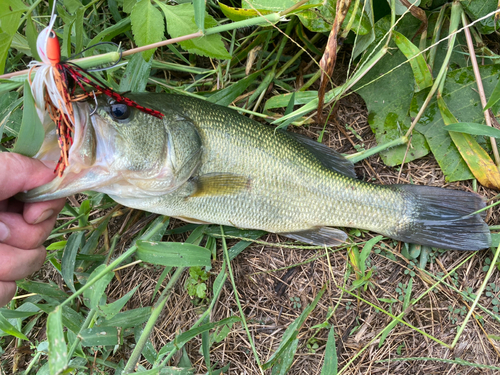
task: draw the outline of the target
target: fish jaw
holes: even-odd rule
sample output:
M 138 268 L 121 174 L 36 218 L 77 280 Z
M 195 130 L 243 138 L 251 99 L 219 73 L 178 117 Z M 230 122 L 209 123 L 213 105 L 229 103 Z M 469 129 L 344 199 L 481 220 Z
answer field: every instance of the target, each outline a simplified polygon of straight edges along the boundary
M 101 125 L 98 117 L 90 116 L 91 110 L 87 102 L 74 103 L 75 127 L 74 140 L 69 152 L 68 159 L 69 163 L 62 176 L 56 176 L 51 182 L 16 196 L 19 200 L 27 202 L 35 202 L 51 200 L 70 196 L 88 190 L 93 190 L 97 191 L 119 181 L 119 173 L 110 168 L 114 152 L 113 143 L 107 140 L 113 139 L 113 128 Z M 54 126 L 47 128 L 44 142 L 40 150 L 35 157 L 51 167 L 56 165 L 60 150 L 57 146 L 57 135 Z

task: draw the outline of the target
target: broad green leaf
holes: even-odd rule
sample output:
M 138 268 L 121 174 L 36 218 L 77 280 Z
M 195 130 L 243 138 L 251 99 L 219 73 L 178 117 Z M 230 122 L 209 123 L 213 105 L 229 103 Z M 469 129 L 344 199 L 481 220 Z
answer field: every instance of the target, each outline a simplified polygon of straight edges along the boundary
M 123 11 L 126 13 L 131 13 L 133 8 L 138 1 L 139 0 L 123 0 Z
M 151 307 L 141 307 L 143 308 L 138 308 L 121 312 L 117 314 L 113 317 L 107 320 L 102 321 L 99 325 L 100 327 L 111 326 L 125 328 L 129 328 L 133 327 L 138 326 L 147 321 L 151 313 Z
M 411 124 L 411 119 L 408 112 L 414 93 L 414 79 L 412 70 L 409 64 L 403 63 L 407 60 L 401 51 L 395 50 L 383 57 L 360 81 L 354 89 L 362 96 L 369 110 L 368 121 L 379 145 L 387 143 L 405 135 Z M 429 150 L 426 141 L 422 135 L 414 131 L 410 147 L 407 152 L 407 145 L 398 146 L 379 153 L 385 165 L 394 166 L 420 158 L 428 154 Z M 390 27 L 390 17 L 385 17 L 378 21 L 375 26 L 376 39 L 373 44 L 376 45 Z M 405 17 L 398 25 L 400 33 L 404 35 L 410 30 L 415 31 L 418 27 L 419 22 L 414 19 Z M 389 72 L 400 64 L 404 64 L 393 72 Z
M 116 346 L 119 342 L 118 331 L 116 327 L 94 327 L 83 330 L 79 333 L 79 336 L 82 340 L 82 346 Z
M 77 334 L 80 331 L 84 321 L 82 314 L 77 312 L 70 307 L 66 306 L 63 306 L 62 311 L 62 323 L 64 327 L 66 327 L 73 332 Z M 36 306 L 49 315 L 57 306 L 46 304 L 37 304 Z
M 321 372 L 321 375 L 336 375 L 338 370 L 337 348 L 336 347 L 334 325 L 330 329 L 324 355 L 324 360 Z
M 460 2 L 462 6 L 468 15 L 471 16 L 472 22 L 496 10 L 498 6 L 498 0 L 461 0 Z M 494 14 L 493 15 L 479 22 L 476 26 L 479 30 L 481 34 L 489 34 L 499 30 L 500 28 L 500 21 L 497 21 L 495 26 Z
M 10 34 L 12 36 L 15 34 L 19 26 L 19 22 L 23 13 L 28 9 L 21 0 L 2 0 L 0 3 L 0 22 L 1 30 L 6 33 Z M 1 71 L 0 72 L 3 72 L 3 68 Z
M 231 7 L 222 3 L 218 3 L 224 15 L 233 21 L 240 21 L 259 16 L 259 13 L 263 15 L 273 13 L 273 11 L 262 9 L 247 9 Z
M 86 303 L 88 307 L 93 309 L 97 308 L 102 297 L 105 296 L 105 291 L 114 276 L 114 272 L 108 272 L 92 286 L 84 291 L 83 295 L 85 299 L 88 299 L 88 304 Z M 102 264 L 94 270 L 89 277 L 88 281 L 92 280 L 97 275 L 105 268 L 106 268 L 106 264 Z
M 120 311 L 130 299 L 138 288 L 139 288 L 140 284 L 139 284 L 122 297 L 112 303 L 104 305 L 101 305 L 97 307 L 98 310 L 105 319 L 110 319 L 120 312 Z
M 499 79 L 493 91 L 490 96 L 488 101 L 484 109 L 485 111 L 493 107 L 493 105 L 497 103 L 500 99 L 500 81 Z
M 70 13 L 73 13 L 82 7 L 82 2 L 79 0 L 64 0 L 63 3 L 64 5 Z
M 24 88 L 24 101 L 23 118 L 18 137 L 13 149 L 14 152 L 27 156 L 34 156 L 40 148 L 43 142 L 45 134 L 43 127 L 37 113 L 33 97 L 31 93 L 31 89 L 28 81 L 25 81 Z
M 416 125 L 416 129 L 424 135 L 431 149 L 445 176 L 446 180 L 451 182 L 470 179 L 474 177 L 469 168 L 461 156 L 443 122 L 436 100 L 432 100 L 419 123 Z M 477 90 L 477 86 L 472 68 L 468 67 L 451 71 L 447 73 L 443 89 L 442 97 L 453 117 L 463 122 L 480 123 L 484 122 L 484 115 Z M 498 77 L 500 73 L 500 66 L 494 65 L 479 66 L 486 95 L 490 95 L 498 82 Z M 410 114 L 415 117 L 427 94 L 427 89 L 420 93 L 416 94 L 412 103 Z M 493 106 L 494 112 L 500 108 L 498 103 Z M 480 144 L 484 142 L 481 138 L 477 138 Z
M 172 38 L 198 32 L 198 29 L 194 21 L 194 11 L 193 4 L 180 4 L 176 6 L 167 5 L 155 0 L 164 13 L 167 21 L 167 30 Z M 230 59 L 231 57 L 225 47 L 219 34 L 215 34 L 180 42 L 179 45 L 188 52 L 203 56 L 221 59 Z M 209 15 L 205 14 L 205 29 L 217 26 L 217 22 Z
M 8 56 L 9 49 L 11 45 L 12 39 L 12 35 L 9 34 L 4 32 L 0 32 L 0 72 L 4 72 L 5 68 L 5 64 Z
M 80 231 L 71 235 L 68 240 L 65 248 L 63 254 L 61 262 L 61 273 L 64 280 L 69 288 L 74 292 L 76 292 L 74 285 L 74 276 L 76 257 L 78 251 L 82 245 L 85 233 L 84 231 Z
M 136 254 L 137 258 L 149 263 L 167 266 L 180 267 L 205 266 L 211 266 L 210 257 L 211 253 L 208 249 L 198 246 L 186 243 L 138 241 L 136 243 L 138 249 Z
M 469 134 L 474 135 L 480 135 L 490 137 L 500 138 L 500 129 L 499 129 L 482 124 L 475 123 L 461 122 L 456 122 L 458 123 L 453 123 L 446 126 L 446 130 L 450 131 Z
M 19 287 L 25 290 L 30 293 L 35 293 L 41 295 L 42 297 L 46 297 L 53 298 L 61 302 L 65 300 L 65 299 L 69 297 L 64 291 L 60 290 L 58 286 L 54 284 L 45 283 L 26 280 L 22 280 L 16 282 Z
M 62 323 L 62 310 L 60 306 L 57 306 L 55 310 L 48 315 L 46 333 L 49 346 L 49 352 L 48 359 L 51 374 L 60 374 L 65 370 L 68 364 L 67 350 Z
M 297 15 L 303 25 L 312 32 L 329 32 L 332 28 L 336 11 L 336 1 L 324 1 L 321 6 L 299 12 Z M 354 20 L 351 27 L 351 31 L 360 35 L 367 35 L 370 31 L 370 22 L 368 16 L 364 13 L 362 11 L 363 6 L 361 5 L 354 16 Z M 347 27 L 351 19 L 354 6 L 351 5 L 343 22 L 341 28 L 342 30 Z
M 228 106 L 240 95 L 249 87 L 262 72 L 263 71 L 257 71 L 243 79 L 238 81 L 230 86 L 223 89 L 213 94 L 206 99 L 210 102 L 224 106 Z
M 126 69 L 124 73 L 120 82 L 119 91 L 124 92 L 144 92 L 149 78 L 153 59 L 151 58 L 147 62 L 140 54 L 135 54 L 128 62 Z
M 29 339 L 21 332 L 16 328 L 1 314 L 0 315 L 0 330 L 4 333 L 15 337 L 24 340 L 29 341 Z
M 294 341 L 297 337 L 300 329 L 309 315 L 313 311 L 326 289 L 326 286 L 323 286 L 311 304 L 306 307 L 298 318 L 293 321 L 287 328 L 284 333 L 280 344 L 278 348 L 269 359 L 262 367 L 265 370 L 276 364 L 276 360 L 278 362 L 282 354 L 287 350 L 288 346 L 293 344 Z
M 498 168 L 489 156 L 471 135 L 462 133 L 450 132 L 450 135 L 461 155 L 478 181 L 484 186 L 499 189 L 500 187 L 500 173 Z M 457 121 L 442 98 L 438 96 L 437 100 L 438 106 L 445 125 L 456 123 Z
M 416 126 L 417 130 L 424 135 L 433 154 L 441 169 L 445 176 L 446 181 L 451 182 L 471 179 L 474 177 L 452 140 L 448 131 L 444 128 L 444 124 L 435 100 L 432 100 L 425 113 Z M 411 114 L 416 115 L 425 98 L 427 90 L 420 93 L 415 97 L 411 107 Z
M 153 6 L 150 0 L 140 0 L 134 5 L 130 16 L 132 25 L 132 31 L 134 35 L 136 43 L 140 46 L 143 46 L 161 41 L 164 36 L 164 21 L 160 11 Z M 154 53 L 155 49 L 150 49 L 142 53 L 144 60 L 149 61 L 151 57 Z
M 402 34 L 396 31 L 393 31 L 392 35 L 395 42 L 399 49 L 405 56 L 409 62 L 413 72 L 417 87 L 417 92 L 427 87 L 432 86 L 433 82 L 432 76 L 423 55 L 417 46 L 416 46 Z

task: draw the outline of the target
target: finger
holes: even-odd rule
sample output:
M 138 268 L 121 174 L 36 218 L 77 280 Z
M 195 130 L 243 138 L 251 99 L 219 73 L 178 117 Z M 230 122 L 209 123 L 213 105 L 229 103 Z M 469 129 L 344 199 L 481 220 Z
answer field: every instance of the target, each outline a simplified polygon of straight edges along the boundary
M 16 290 L 16 283 L 12 281 L 0 281 L 0 307 L 2 307 L 11 301 L 10 300 L 14 297 Z
M 4 227 L 0 229 L 0 242 L 8 245 L 27 250 L 41 246 L 48 236 L 53 228 L 55 220 L 57 216 L 57 212 L 52 212 L 51 217 L 38 224 L 29 224 L 25 222 L 22 215 L 11 213 L 0 213 L 0 227 Z
M 54 216 L 54 214 L 58 214 L 64 206 L 66 200 L 63 198 L 57 200 L 35 203 L 25 203 L 23 216 L 26 223 L 31 224 L 37 224 L 42 222 Z
M 13 281 L 22 279 L 40 269 L 44 262 L 46 254 L 45 248 L 41 246 L 34 249 L 26 250 L 21 249 L 5 244 L 0 244 L 0 281 Z
M 20 192 L 29 190 L 49 182 L 55 177 L 55 173 L 38 160 L 29 158 L 18 154 L 3 151 L 0 155 L 0 164 L 2 167 L 2 173 L 0 173 L 0 202 Z

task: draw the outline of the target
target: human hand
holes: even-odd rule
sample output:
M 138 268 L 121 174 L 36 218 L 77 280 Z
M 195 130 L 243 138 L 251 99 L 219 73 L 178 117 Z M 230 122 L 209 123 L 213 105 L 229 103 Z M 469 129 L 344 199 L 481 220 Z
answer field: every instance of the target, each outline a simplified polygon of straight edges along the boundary
M 52 180 L 55 176 L 52 170 L 47 167 L 41 162 L 18 154 L 3 152 L 0 156 L 0 306 L 7 304 L 15 294 L 16 288 L 15 280 L 21 279 L 40 269 L 44 262 L 46 254 L 46 250 L 42 245 L 52 230 L 58 214 L 64 205 L 66 199 L 60 199 L 51 201 L 35 203 L 23 203 L 12 198 L 17 193 L 35 188 Z

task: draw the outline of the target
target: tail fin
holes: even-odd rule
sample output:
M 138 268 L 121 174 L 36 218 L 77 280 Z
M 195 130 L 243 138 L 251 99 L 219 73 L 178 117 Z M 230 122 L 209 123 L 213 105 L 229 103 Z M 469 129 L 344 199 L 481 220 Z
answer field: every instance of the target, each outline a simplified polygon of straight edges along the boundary
M 491 237 L 488 225 L 484 222 L 485 210 L 479 214 L 471 214 L 485 207 L 485 202 L 479 195 L 467 192 L 426 186 L 410 185 L 393 185 L 392 188 L 400 191 L 407 196 L 414 204 L 412 215 L 413 220 L 400 231 L 396 237 L 402 241 L 421 244 L 439 248 L 457 250 L 478 250 L 490 247 L 491 243 Z

